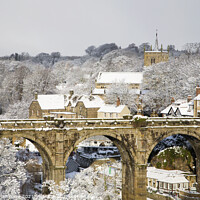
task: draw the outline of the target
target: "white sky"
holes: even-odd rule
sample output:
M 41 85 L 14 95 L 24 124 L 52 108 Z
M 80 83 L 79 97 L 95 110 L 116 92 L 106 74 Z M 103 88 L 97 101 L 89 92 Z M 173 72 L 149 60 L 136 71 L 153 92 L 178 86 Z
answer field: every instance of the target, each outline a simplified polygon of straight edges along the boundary
M 165 49 L 168 44 L 173 44 L 180 50 L 184 44 L 188 42 L 200 42 L 200 0 L 0 0 L 0 56 L 5 55 L 9 55 L 16 52 L 29 52 L 32 56 L 42 52 L 50 53 L 54 51 L 59 51 L 63 55 L 81 55 L 85 54 L 84 50 L 91 45 L 97 46 L 106 43 L 115 43 L 123 48 L 132 43 L 138 45 L 144 42 L 149 42 L 154 46 L 155 34 L 155 30 L 158 29 L 159 45 L 162 43 Z

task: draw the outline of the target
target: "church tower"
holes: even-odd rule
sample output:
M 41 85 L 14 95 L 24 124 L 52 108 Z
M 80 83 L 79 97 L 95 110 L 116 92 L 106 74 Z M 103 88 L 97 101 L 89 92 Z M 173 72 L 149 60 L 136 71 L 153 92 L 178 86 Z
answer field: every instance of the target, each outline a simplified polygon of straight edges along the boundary
M 153 51 L 151 48 L 151 51 L 145 51 L 144 49 L 144 66 L 149 66 L 153 64 L 159 63 L 160 62 L 164 62 L 168 61 L 169 57 L 169 51 L 167 50 L 168 51 L 163 51 L 163 48 L 161 44 L 161 49 L 159 49 L 158 40 L 158 35 L 156 30 L 156 36 L 155 45 Z

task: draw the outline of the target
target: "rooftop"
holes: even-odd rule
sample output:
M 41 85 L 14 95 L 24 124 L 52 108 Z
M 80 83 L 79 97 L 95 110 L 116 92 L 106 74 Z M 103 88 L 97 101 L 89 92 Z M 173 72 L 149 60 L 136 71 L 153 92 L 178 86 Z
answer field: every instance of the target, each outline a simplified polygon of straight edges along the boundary
M 41 108 L 42 109 L 46 110 L 57 109 L 64 109 L 64 95 L 58 94 L 51 95 L 53 94 L 49 95 L 38 95 L 38 99 L 37 99 L 39 104 Z
M 129 83 L 137 84 L 141 84 L 142 82 L 143 77 L 143 73 L 141 72 L 100 72 L 98 75 L 97 79 L 97 83 L 126 83 L 131 84 Z
M 84 106 L 87 108 L 99 108 L 104 105 L 104 101 L 98 96 L 94 96 L 90 95 L 91 96 L 84 95 L 77 101 L 79 102 L 83 102 Z
M 107 104 L 103 106 L 97 111 L 100 112 L 105 112 L 109 113 L 107 112 L 112 113 L 121 113 L 122 111 L 125 107 L 125 105 L 121 105 L 117 106 L 112 104 Z
M 187 183 L 189 182 L 185 177 L 184 175 L 187 174 L 189 174 L 189 172 L 185 172 L 180 170 L 170 170 L 158 169 L 154 167 L 148 167 L 147 170 L 147 176 L 148 178 L 152 178 L 162 182 L 173 183 Z

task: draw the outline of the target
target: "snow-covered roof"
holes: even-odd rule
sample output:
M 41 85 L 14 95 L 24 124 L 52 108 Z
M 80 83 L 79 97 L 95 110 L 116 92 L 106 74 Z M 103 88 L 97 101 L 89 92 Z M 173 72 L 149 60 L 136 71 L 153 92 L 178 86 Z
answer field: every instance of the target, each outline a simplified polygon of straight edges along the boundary
M 95 88 L 92 92 L 93 95 L 101 95 L 105 94 L 105 89 L 103 89 Z
M 178 106 L 184 103 L 187 103 L 187 100 L 185 99 L 180 99 L 176 100 L 173 104 L 173 105 Z
M 182 116 L 193 116 L 193 108 L 191 108 L 191 105 L 193 105 L 193 101 L 187 102 L 187 100 L 179 99 L 167 107 L 163 110 L 162 109 L 161 114 L 170 114 L 170 110 L 172 110 L 173 113 L 178 114 Z
M 190 104 L 191 103 L 184 103 L 182 104 L 176 109 L 179 110 L 180 114 L 183 116 L 193 116 L 194 112 L 193 114 L 193 109 L 191 109 L 189 108 Z
M 79 96 L 75 94 L 71 95 L 73 96 L 69 95 L 65 96 L 65 106 L 66 106 L 70 105 L 68 104 L 71 103 L 71 107 L 74 107 L 75 106 L 77 102 L 80 97 L 81 96 Z
M 87 108 L 99 108 L 105 104 L 103 100 L 98 96 L 94 96 L 90 95 L 91 96 L 84 95 L 77 101 L 79 102 L 83 102 L 84 106 Z
M 161 114 L 168 114 L 171 108 L 172 110 L 173 108 L 174 113 L 176 109 L 177 108 L 171 105 L 169 105 L 169 106 L 165 108 L 165 109 L 161 111 Z
M 147 170 L 147 178 L 150 178 L 155 179 L 161 182 L 172 183 L 188 183 L 189 181 L 185 178 L 184 174 L 189 174 L 189 173 L 181 171 L 182 170 L 170 170 L 158 169 L 154 167 L 148 167 Z
M 129 83 L 137 84 L 141 84 L 142 82 L 143 77 L 143 73 L 141 72 L 100 72 L 98 75 L 97 79 L 97 83 L 119 83 L 121 82 L 131 84 Z
M 38 95 L 38 99 L 37 100 L 41 108 L 41 109 L 45 110 L 58 109 L 64 109 L 64 95 L 58 94 L 51 95 L 53 94 L 49 95 Z
M 121 113 L 123 109 L 124 109 L 126 105 L 121 105 L 117 106 L 112 104 L 107 104 L 103 106 L 96 112 L 112 113 Z

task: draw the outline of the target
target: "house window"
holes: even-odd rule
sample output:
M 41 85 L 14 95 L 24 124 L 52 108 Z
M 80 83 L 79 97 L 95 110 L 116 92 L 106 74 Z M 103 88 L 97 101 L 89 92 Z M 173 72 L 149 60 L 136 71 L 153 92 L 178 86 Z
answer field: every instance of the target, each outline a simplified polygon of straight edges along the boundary
M 106 117 L 106 113 L 104 113 L 104 117 Z
M 169 184 L 169 189 L 172 190 L 172 184 Z
M 151 64 L 154 64 L 155 62 L 155 58 L 151 58 Z
M 160 182 L 160 188 L 163 188 L 163 182 Z
M 165 183 L 165 189 L 168 189 L 168 183 Z
M 156 183 L 154 179 L 153 184 L 154 189 L 156 187 Z

